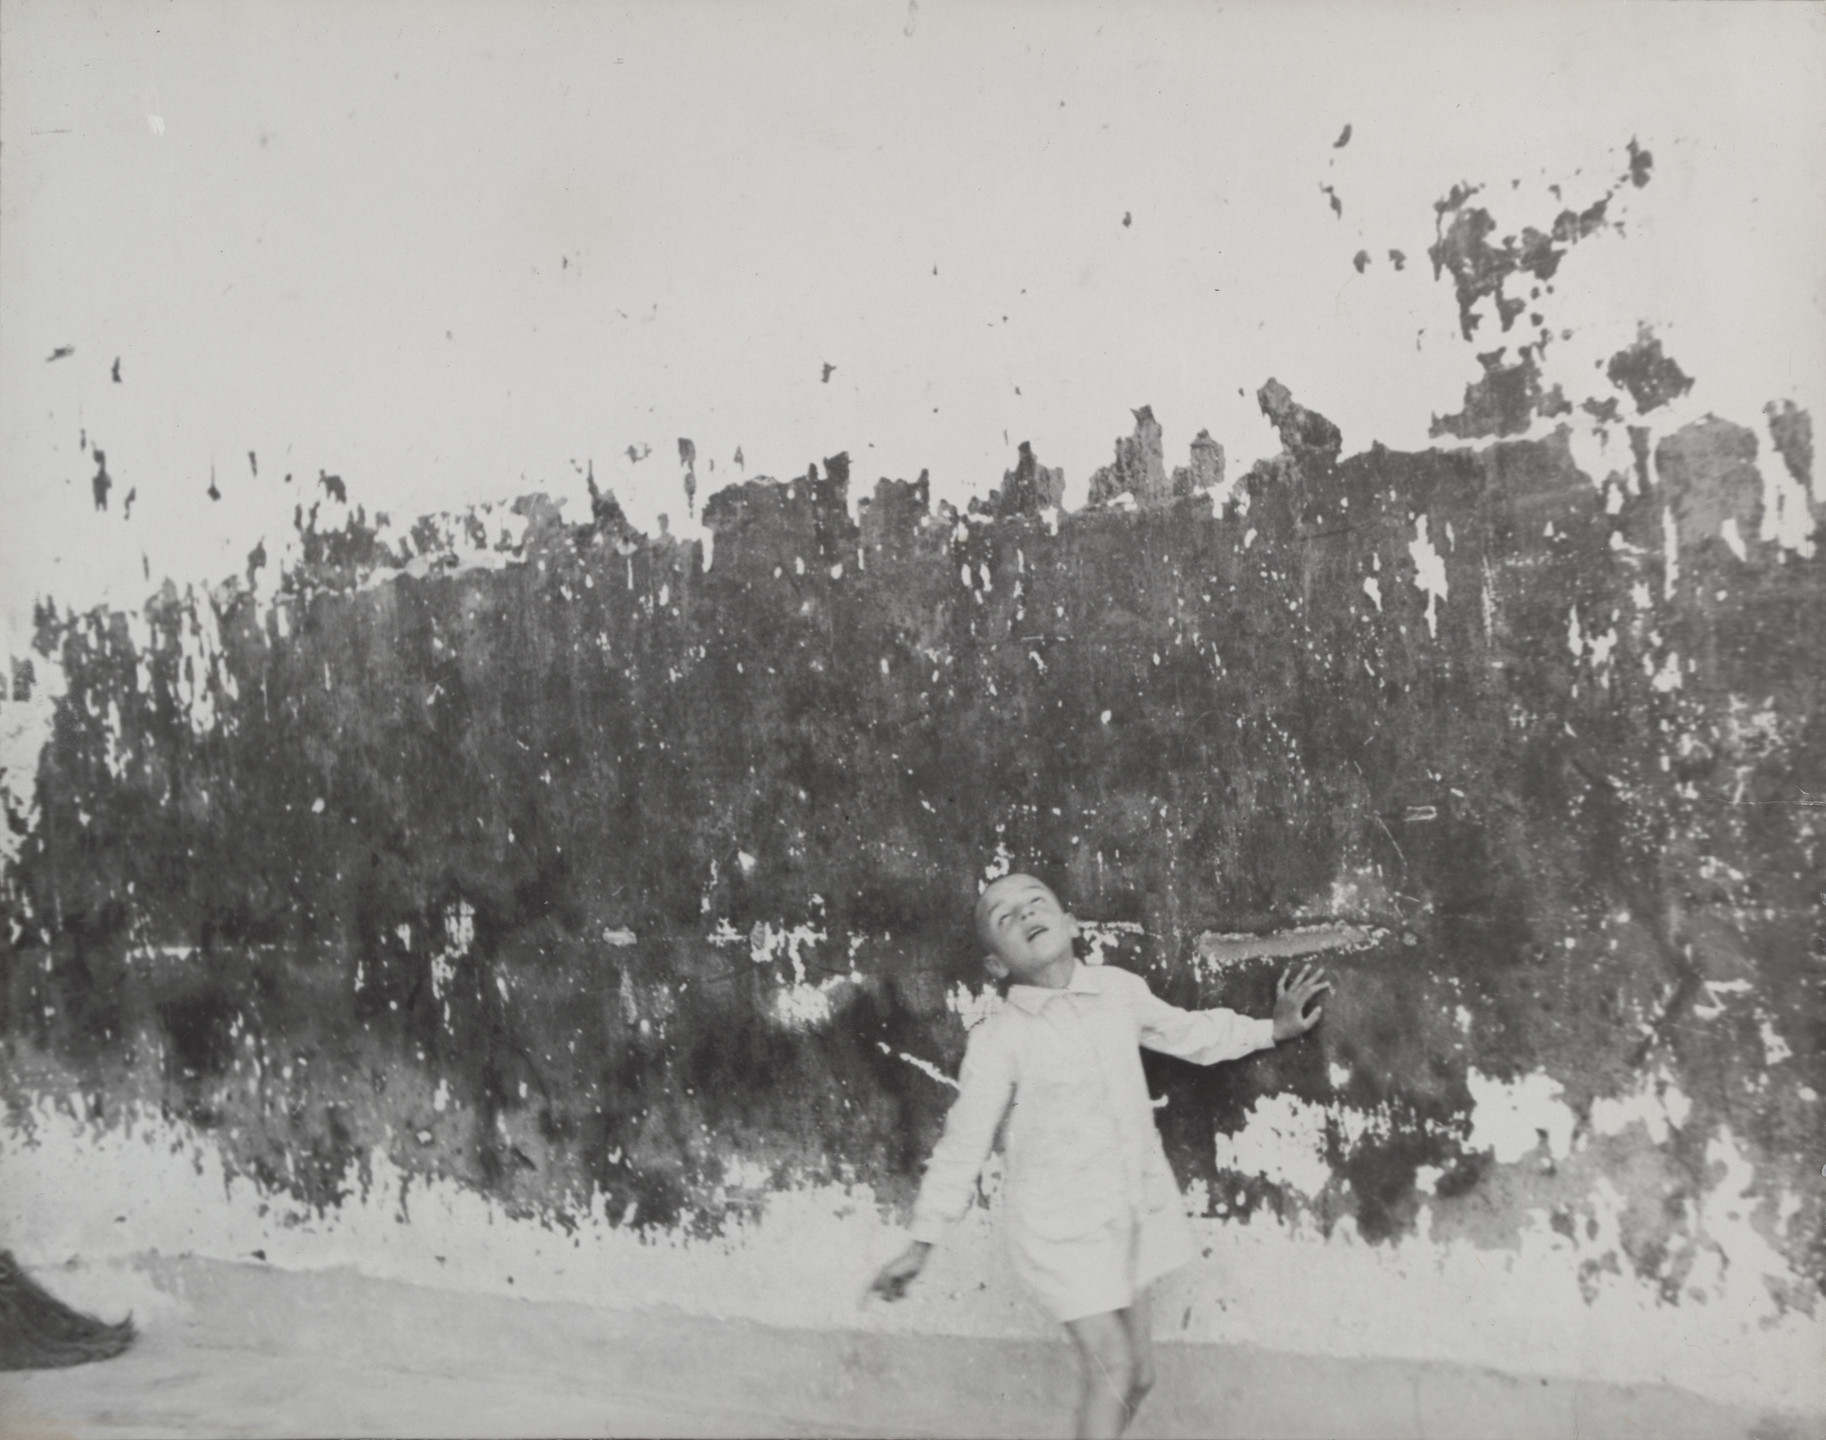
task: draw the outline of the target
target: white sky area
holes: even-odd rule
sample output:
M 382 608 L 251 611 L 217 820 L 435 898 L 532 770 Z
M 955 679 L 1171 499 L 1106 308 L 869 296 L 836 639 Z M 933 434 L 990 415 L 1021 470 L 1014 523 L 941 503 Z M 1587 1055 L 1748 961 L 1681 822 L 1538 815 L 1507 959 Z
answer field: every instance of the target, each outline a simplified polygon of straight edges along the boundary
M 1170 467 L 1205 426 L 1229 451 L 1231 476 L 1279 447 L 1253 396 L 1270 375 L 1341 425 L 1347 450 L 1425 447 L 1431 416 L 1457 410 L 1480 351 L 1502 343 L 1492 316 L 1464 343 L 1449 279 L 1432 276 L 1433 204 L 1458 180 L 1480 183 L 1504 233 L 1549 223 L 1563 202 L 1581 208 L 1616 183 L 1632 136 L 1655 156 L 1652 183 L 1612 203 L 1624 226 L 1572 249 L 1555 280 L 1548 323 L 1577 332 L 1547 358 L 1571 399 L 1614 393 L 1593 366 L 1649 323 L 1696 384 L 1690 405 L 1759 429 L 1763 403 L 1790 397 L 1826 422 L 1826 10 L 1814 3 L 1405 5 L 881 4 L 145 3 L 0 2 L 0 566 L 15 655 L 31 597 L 136 605 L 161 577 L 216 580 L 240 570 L 257 537 L 281 538 L 321 468 L 346 479 L 351 498 L 396 519 L 545 489 L 585 518 L 584 462 L 649 532 L 662 511 L 690 534 L 676 440 L 696 442 L 700 502 L 730 480 L 794 474 L 842 449 L 853 456 L 853 494 L 924 469 L 954 504 L 997 485 L 1023 439 L 1066 474 L 1074 501 L 1145 402 L 1163 423 Z M 115 485 L 107 513 L 93 508 L 87 442 L 104 450 Z

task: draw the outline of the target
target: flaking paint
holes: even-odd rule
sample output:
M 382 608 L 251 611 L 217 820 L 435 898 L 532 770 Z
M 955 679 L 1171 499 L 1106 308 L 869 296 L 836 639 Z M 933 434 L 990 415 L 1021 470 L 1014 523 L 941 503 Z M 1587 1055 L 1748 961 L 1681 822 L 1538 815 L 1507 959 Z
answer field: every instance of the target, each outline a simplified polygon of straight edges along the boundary
M 1018 864 L 1039 867 L 1086 922 L 1086 957 L 1139 970 L 1169 1000 L 1266 1012 L 1288 942 L 1328 924 L 1367 941 L 1325 952 L 1341 983 L 1312 1039 L 1212 1073 L 1149 1059 L 1165 1141 L 1212 1252 L 1181 1284 L 1190 1335 L 1664 1377 L 1700 1336 L 1709 1357 L 1682 1382 L 1823 1403 L 1794 1358 L 1817 1353 L 1824 1254 L 1816 1163 L 1821 1019 L 1807 938 L 1817 902 L 1819 564 L 1801 414 L 1770 412 L 1789 483 L 1775 492 L 1752 430 L 1680 411 L 1683 376 L 1646 344 L 1612 376 L 1644 413 L 1622 430 L 1614 407 L 1568 421 L 1523 360 L 1493 359 L 1446 432 L 1481 448 L 1345 454 L 1337 427 L 1271 380 L 1258 397 L 1285 448 L 1225 489 L 1208 455 L 1168 481 L 1158 425 L 1145 407 L 1078 513 L 1029 451 L 989 506 L 933 509 L 924 483 L 883 479 L 852 514 L 845 456 L 788 484 L 750 480 L 705 501 L 715 552 L 634 531 L 604 493 L 579 525 L 539 497 L 395 528 L 332 496 L 244 584 L 166 589 L 135 614 L 39 612 L 28 685 L 5 700 L 7 1137 L 9 1229 L 27 1254 L 187 1247 L 495 1281 L 504 1260 L 560 1293 L 577 1265 L 628 1304 L 661 1296 L 831 1325 L 903 1210 L 946 1105 L 969 1024 L 993 1008 L 966 920 L 979 883 Z M 1442 206 L 1436 264 L 1457 286 L 1464 328 L 1516 314 L 1504 289 L 1606 224 L 1602 203 L 1499 246 L 1463 194 Z M 934 1294 L 891 1322 L 994 1332 L 1028 1323 L 976 1213 Z M 1325 1308 L 1249 1302 L 1324 1275 Z M 1199 963 L 1201 935 L 1280 939 Z

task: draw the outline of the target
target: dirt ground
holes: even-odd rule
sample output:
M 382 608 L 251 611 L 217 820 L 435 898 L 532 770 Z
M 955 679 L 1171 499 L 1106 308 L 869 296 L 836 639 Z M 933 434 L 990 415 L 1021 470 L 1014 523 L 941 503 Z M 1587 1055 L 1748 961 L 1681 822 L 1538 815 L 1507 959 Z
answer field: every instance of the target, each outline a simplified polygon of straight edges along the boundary
M 54 1436 L 1024 1436 L 1068 1433 L 1072 1370 L 1065 1344 L 787 1330 L 672 1313 L 631 1312 L 436 1290 L 340 1272 L 300 1273 L 204 1260 L 150 1258 L 134 1272 L 156 1303 L 142 1310 L 140 1343 L 119 1360 L 74 1369 L 0 1375 L 0 1436 L 39 1440 Z M 1159 1387 L 1137 1420 L 1136 1435 L 1286 1437 L 1518 1437 L 1801 1440 L 1826 1434 L 1822 1418 L 1737 1411 L 1674 1389 L 1524 1377 L 1442 1364 L 1304 1357 L 1241 1347 L 1164 1345 Z M 65 1295 L 55 1271 L 38 1278 Z

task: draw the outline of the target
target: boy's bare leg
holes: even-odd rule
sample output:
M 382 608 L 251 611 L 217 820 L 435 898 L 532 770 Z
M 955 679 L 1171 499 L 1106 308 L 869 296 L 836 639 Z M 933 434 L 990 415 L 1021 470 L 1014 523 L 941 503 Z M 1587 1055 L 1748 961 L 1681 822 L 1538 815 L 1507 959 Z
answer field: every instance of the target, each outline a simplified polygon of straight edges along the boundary
M 1102 1313 L 1066 1322 L 1066 1327 L 1080 1354 L 1081 1384 L 1075 1434 L 1082 1440 L 1113 1440 L 1121 1435 L 1131 1412 L 1130 1397 L 1134 1390 L 1137 1374 L 1128 1310 Z
M 1156 1377 L 1151 1339 L 1151 1289 L 1145 1289 L 1138 1294 L 1131 1308 L 1117 1313 L 1125 1318 L 1129 1334 L 1132 1368 L 1130 1384 L 1127 1396 L 1127 1418 L 1131 1422 L 1145 1397 L 1153 1387 Z

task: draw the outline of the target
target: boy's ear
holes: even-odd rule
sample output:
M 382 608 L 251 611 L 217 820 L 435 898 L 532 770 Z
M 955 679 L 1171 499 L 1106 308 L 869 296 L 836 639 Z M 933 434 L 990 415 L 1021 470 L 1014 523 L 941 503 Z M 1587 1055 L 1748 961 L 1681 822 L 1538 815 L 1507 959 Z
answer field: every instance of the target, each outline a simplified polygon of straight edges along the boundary
M 1009 973 L 1008 968 L 1004 961 L 992 953 L 984 955 L 984 966 L 986 970 L 994 979 L 999 980 L 1006 979 Z
M 1070 937 L 1074 939 L 1079 938 L 1081 933 L 1079 923 L 1073 914 L 1067 912 L 1064 917 L 1067 923 Z

